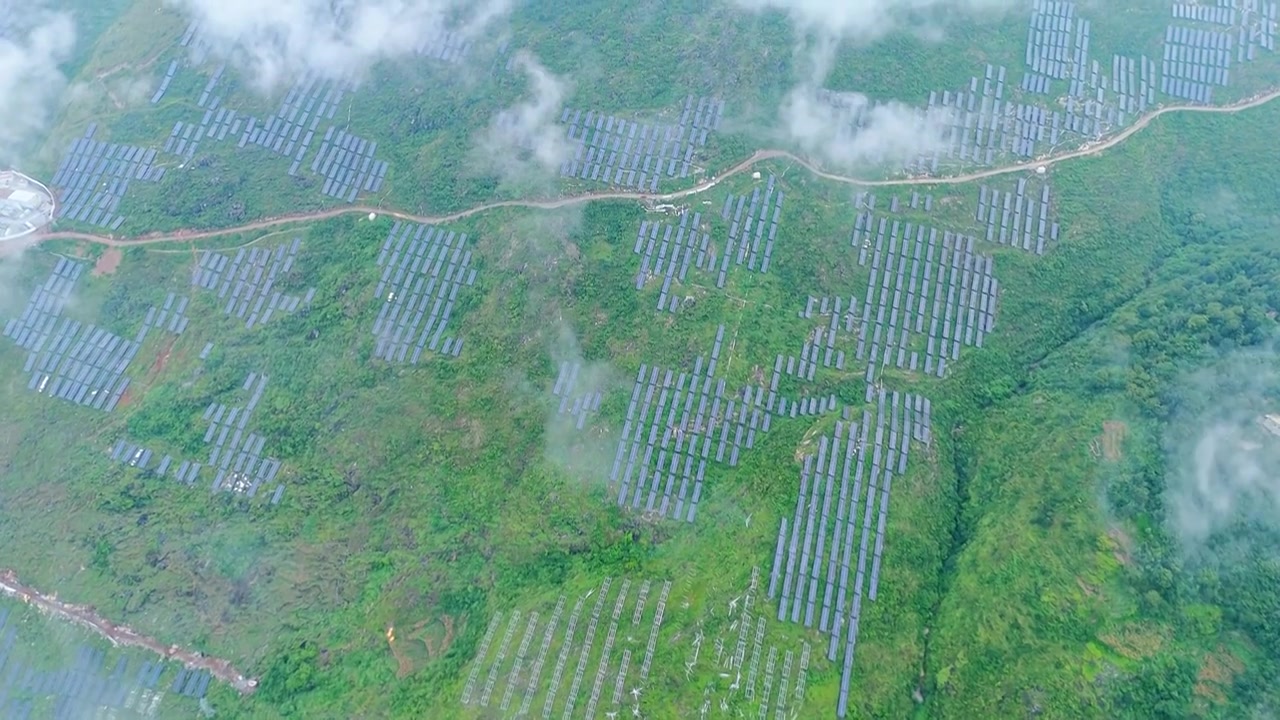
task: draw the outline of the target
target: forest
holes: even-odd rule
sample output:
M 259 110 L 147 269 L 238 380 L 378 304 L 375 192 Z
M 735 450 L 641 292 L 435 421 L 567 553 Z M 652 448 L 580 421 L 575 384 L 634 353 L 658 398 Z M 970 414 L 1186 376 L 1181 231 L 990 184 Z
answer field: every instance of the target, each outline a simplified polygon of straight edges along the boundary
M 1261 419 L 1280 412 L 1277 315 L 1280 311 L 1280 181 L 1273 158 L 1280 103 L 1234 113 L 1170 112 L 1105 152 L 973 182 L 871 187 L 826 179 L 781 156 L 664 207 L 616 197 L 549 209 L 494 207 L 443 226 L 467 237 L 477 281 L 458 290 L 448 331 L 467 341 L 459 358 L 430 353 L 417 365 L 376 360 L 374 321 L 390 298 L 379 280 L 381 251 L 399 212 L 444 214 L 503 199 L 562 197 L 600 189 L 573 180 L 509 183 L 475 157 L 476 131 L 529 90 L 496 35 L 476 44 L 483 68 L 386 63 L 348 111 L 347 125 L 378 140 L 393 169 L 376 211 L 274 225 L 267 230 L 115 248 L 74 239 L 52 240 L 6 267 L 0 311 L 14 317 L 59 257 L 93 265 L 120 251 L 118 271 L 86 271 L 66 316 L 129 338 L 169 293 L 189 297 L 192 326 L 182 337 L 153 332 L 141 347 L 128 400 L 107 416 L 27 391 L 22 350 L 0 342 L 0 541 L 22 581 L 89 605 L 128 626 L 248 668 L 261 682 L 250 696 L 214 683 L 206 704 L 226 717 L 492 717 L 497 709 L 463 701 L 517 651 L 516 618 L 547 621 L 567 600 L 583 631 L 609 587 L 639 608 L 616 642 L 654 661 L 642 688 L 645 717 L 690 718 L 720 700 L 725 714 L 758 711 L 714 656 L 749 645 L 737 604 L 751 593 L 769 666 L 811 664 L 776 687 L 777 716 L 830 717 L 841 683 L 841 662 L 826 659 L 824 635 L 772 617 L 777 606 L 750 585 L 771 569 L 776 531 L 795 506 L 801 466 L 840 415 L 779 417 L 737 466 L 710 465 L 696 523 L 669 522 L 618 507 L 607 477 L 639 368 L 691 370 L 725 330 L 719 376 L 731 394 L 766 377 L 776 357 L 796 353 L 812 336 L 797 314 L 812 297 L 862 297 L 871 279 L 848 241 L 862 191 L 888 198 L 919 190 L 938 210 L 903 209 L 894 218 L 972 233 L 980 183 L 1006 188 L 1021 178 L 1050 187 L 1063 238 L 1042 255 L 979 241 L 999 280 L 997 325 L 982 347 L 966 347 L 944 377 L 889 367 L 878 382 L 932 399 L 932 438 L 894 479 L 879 599 L 864 605 L 852 678 L 851 717 L 1264 718 L 1280 713 L 1280 463 L 1280 440 Z M 667 118 L 688 94 L 729 93 L 735 101 L 729 130 L 709 142 L 691 185 L 781 141 L 767 130 L 782 95 L 805 72 L 785 14 L 689 2 L 573 7 L 530 1 L 513 17 L 519 44 L 575 83 L 569 105 L 627 109 L 640 119 Z M 158 185 L 136 184 L 124 205 L 136 232 L 235 227 L 258 219 L 336 207 L 309 178 L 286 176 L 282 156 L 213 143 Z M 773 266 L 765 273 L 734 266 L 723 289 L 701 269 L 672 285 L 679 311 L 656 310 L 660 281 L 637 284 L 636 229 L 697 211 L 714 243 L 728 236 L 731 221 L 717 212 L 729 195 L 746 198 L 769 182 L 787 194 Z M 906 35 L 840 51 L 827 83 L 881 98 L 923 98 L 936 87 L 962 87 L 983 63 L 1021 57 L 1025 16 L 955 23 L 943 43 Z M 121 439 L 182 459 L 207 457 L 205 409 L 240 402 L 248 373 L 270 377 L 251 428 L 282 463 L 283 502 L 182 484 L 108 459 Z M 299 239 L 298 263 L 272 280 L 283 293 L 315 292 L 316 303 L 251 329 L 191 279 L 202 255 L 277 248 Z M 96 13 L 67 72 L 87 78 L 143 60 L 164 65 L 185 52 L 169 45 L 185 23 L 157 4 L 116 2 Z M 50 168 L 92 117 L 112 142 L 153 143 L 190 116 L 208 64 L 195 63 L 157 105 L 110 109 L 102 98 L 63 108 L 36 164 Z M 852 419 L 871 407 L 857 366 L 779 381 L 781 395 L 836 398 Z M 581 431 L 557 412 L 551 389 L 563 363 L 579 363 L 604 400 Z M 57 668 L 74 639 L 27 620 L 33 662 Z M 585 643 L 546 662 L 566 678 L 607 654 Z M 277 103 L 231 81 L 228 100 L 265 116 Z M 1138 2 L 1131 21 L 1160 34 L 1169 9 Z M 1148 52 L 1136 39 L 1099 27 L 1099 40 L 1120 52 Z M 157 16 L 154 37 L 108 15 Z M 1259 70 L 1230 91 L 1242 94 L 1265 79 Z M 672 593 L 660 616 L 653 603 L 665 583 Z M 195 712 L 195 701 L 180 699 L 165 711 Z

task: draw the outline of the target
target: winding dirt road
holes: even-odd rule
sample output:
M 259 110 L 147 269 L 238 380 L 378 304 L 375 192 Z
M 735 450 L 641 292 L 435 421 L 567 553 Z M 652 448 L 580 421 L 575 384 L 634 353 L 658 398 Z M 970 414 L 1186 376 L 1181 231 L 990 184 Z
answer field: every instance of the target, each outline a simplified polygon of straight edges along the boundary
M 141 648 L 155 653 L 166 659 L 182 663 L 186 668 L 205 670 L 243 694 L 252 693 L 256 687 L 258 680 L 245 677 L 226 661 L 210 657 L 172 645 L 166 645 L 157 640 L 140 634 L 128 627 L 117 625 L 102 617 L 91 607 L 75 605 L 58 600 L 56 596 L 44 594 L 22 583 L 12 570 L 0 570 L 0 593 L 22 601 L 49 615 L 81 626 L 109 640 L 112 644 Z
M 1026 162 L 951 176 L 925 176 L 884 179 L 864 179 L 827 172 L 812 161 L 784 150 L 769 149 L 756 151 L 750 157 L 727 170 L 693 187 L 670 193 L 653 193 L 618 191 L 602 191 L 545 200 L 507 200 L 488 203 L 446 215 L 421 215 L 365 205 L 351 206 L 263 219 L 239 226 L 212 230 L 182 230 L 169 233 L 155 233 L 129 238 L 65 231 L 47 232 L 31 239 L 35 243 L 57 239 L 76 240 L 117 247 L 191 241 L 258 231 L 291 224 L 318 221 L 346 215 L 377 213 L 410 222 L 436 224 L 452 222 L 494 209 L 511 208 L 554 210 L 600 200 L 629 200 L 658 203 L 675 201 L 706 192 L 725 180 L 747 171 L 759 163 L 773 159 L 786 159 L 804 168 L 816 176 L 830 181 L 868 187 L 882 187 L 960 184 L 1002 175 L 1028 171 L 1073 159 L 1099 154 L 1122 143 L 1163 115 L 1179 112 L 1210 113 L 1235 113 L 1263 105 L 1280 97 L 1279 88 L 1230 105 L 1218 106 L 1175 105 L 1160 108 L 1144 116 L 1122 131 L 1098 143 L 1087 143 L 1079 148 Z

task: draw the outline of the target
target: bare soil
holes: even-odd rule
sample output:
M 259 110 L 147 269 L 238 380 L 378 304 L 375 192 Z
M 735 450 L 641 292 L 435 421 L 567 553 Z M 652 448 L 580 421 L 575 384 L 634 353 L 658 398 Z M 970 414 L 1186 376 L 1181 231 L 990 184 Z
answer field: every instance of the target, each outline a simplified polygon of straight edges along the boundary
M 1110 462 L 1118 461 L 1122 457 L 1121 447 L 1128 428 L 1123 422 L 1112 420 L 1103 423 L 1102 446 L 1102 452 L 1104 459 Z
M 97 276 L 103 276 L 110 275 L 116 272 L 123 258 L 123 253 L 121 249 L 117 247 L 108 247 L 99 258 L 92 271 L 92 275 Z
M 79 625 L 105 638 L 114 645 L 136 647 L 151 651 L 165 659 L 183 663 L 187 668 L 207 671 L 217 679 L 230 685 L 242 694 L 252 693 L 257 685 L 257 679 L 247 678 L 233 667 L 229 661 L 205 656 L 197 651 L 188 650 L 175 645 L 166 645 L 155 639 L 140 634 L 128 627 L 115 624 L 99 615 L 92 607 L 72 604 L 57 599 L 56 594 L 46 595 L 21 583 L 12 570 L 0 570 L 0 593 L 20 600 L 53 617 Z

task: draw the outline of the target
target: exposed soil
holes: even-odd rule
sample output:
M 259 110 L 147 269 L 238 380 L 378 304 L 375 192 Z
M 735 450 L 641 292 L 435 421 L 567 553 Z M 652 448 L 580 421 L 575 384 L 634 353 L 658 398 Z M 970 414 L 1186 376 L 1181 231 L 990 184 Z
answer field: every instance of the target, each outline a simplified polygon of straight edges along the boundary
M 97 276 L 103 276 L 110 275 L 116 272 L 123 258 L 123 253 L 121 249 L 117 247 L 108 247 L 99 258 L 92 271 L 92 275 Z
M 1118 461 L 1121 457 L 1121 447 L 1128 428 L 1123 422 L 1112 420 L 1103 422 L 1103 433 L 1101 439 L 1103 459 L 1112 462 Z
M 1226 702 L 1227 698 L 1224 690 L 1232 687 L 1235 677 L 1244 669 L 1241 661 L 1224 648 L 1219 646 L 1218 651 L 1206 654 L 1204 661 L 1198 672 L 1194 691 L 1196 695 L 1219 703 Z
M 153 377 L 162 373 L 165 369 L 171 357 L 173 348 L 176 338 L 173 338 L 168 340 L 156 359 L 150 371 L 150 373 Z
M 155 639 L 144 636 L 125 626 L 115 624 L 99 615 L 92 607 L 71 604 L 57 599 L 55 595 L 46 595 L 21 583 L 12 570 L 0 570 L 0 593 L 21 600 L 47 614 L 81 626 L 105 638 L 114 645 L 136 647 L 148 650 L 166 659 L 183 663 L 186 668 L 208 671 L 215 678 L 230 685 L 242 694 L 252 693 L 257 685 L 257 679 L 247 678 L 233 667 L 229 661 L 205 656 L 199 652 L 185 649 L 175 645 L 166 645 Z

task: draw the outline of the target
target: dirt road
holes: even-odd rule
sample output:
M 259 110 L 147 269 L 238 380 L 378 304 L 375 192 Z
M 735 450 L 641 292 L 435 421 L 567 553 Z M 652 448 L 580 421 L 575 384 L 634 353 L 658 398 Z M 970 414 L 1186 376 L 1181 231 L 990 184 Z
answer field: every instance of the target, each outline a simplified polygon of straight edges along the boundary
M 1001 175 L 1028 171 L 1076 158 L 1095 155 L 1118 145 L 1148 126 L 1158 117 L 1175 112 L 1234 113 L 1260 106 L 1280 97 L 1280 88 L 1231 105 L 1221 106 L 1174 105 L 1160 108 L 1144 116 L 1123 131 L 1103 141 L 1032 161 L 952 176 L 936 177 L 929 176 L 887 179 L 864 179 L 827 172 L 812 161 L 787 151 L 772 149 L 760 150 L 728 170 L 693 187 L 670 193 L 653 193 L 618 191 L 603 191 L 546 200 L 509 200 L 492 202 L 446 215 L 423 215 L 363 205 L 269 218 L 234 227 L 205 231 L 185 230 L 168 233 L 154 233 L 133 238 L 125 238 L 65 231 L 49 232 L 33 238 L 33 242 L 61 239 L 76 240 L 120 247 L 190 241 L 258 231 L 291 224 L 317 221 L 345 215 L 374 213 L 416 223 L 433 224 L 447 223 L 499 208 L 518 208 L 554 210 L 599 200 L 619 199 L 659 203 L 676 201 L 708 191 L 727 179 L 748 171 L 755 165 L 770 159 L 786 159 L 829 181 L 868 187 L 883 187 L 960 184 Z
M 182 663 L 188 668 L 208 671 L 217 679 L 230 685 L 243 694 L 252 693 L 257 685 L 257 679 L 247 678 L 236 670 L 228 661 L 207 657 L 198 652 L 187 650 L 175 645 L 165 645 L 159 641 L 139 634 L 128 627 L 116 625 L 101 617 L 93 608 L 66 603 L 22 584 L 12 570 L 1 570 L 0 575 L 0 593 L 20 600 L 51 616 L 77 624 L 107 639 L 114 645 L 132 646 L 148 650 L 166 659 Z

